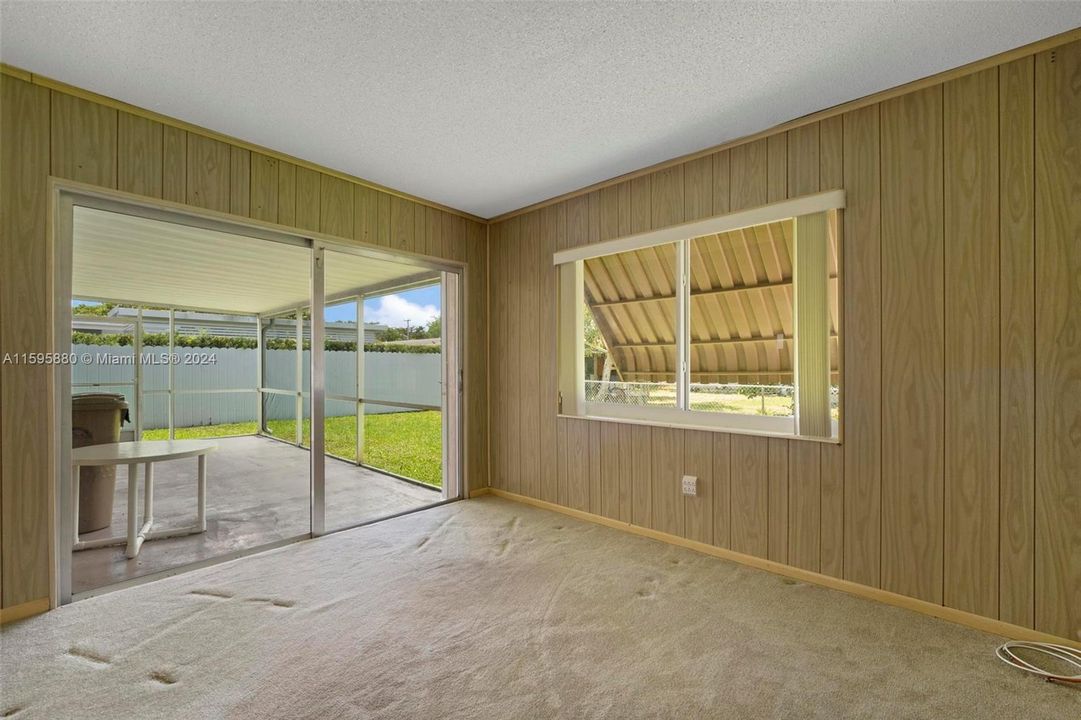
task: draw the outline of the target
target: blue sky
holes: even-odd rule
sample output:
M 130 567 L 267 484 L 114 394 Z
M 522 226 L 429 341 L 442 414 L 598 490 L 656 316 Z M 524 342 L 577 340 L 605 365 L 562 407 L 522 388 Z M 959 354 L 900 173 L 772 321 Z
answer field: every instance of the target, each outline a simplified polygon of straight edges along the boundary
M 369 299 L 365 303 L 365 322 L 378 322 L 393 327 L 405 327 L 407 319 L 412 327 L 423 325 L 440 314 L 440 288 L 438 284 L 422 288 Z M 329 321 L 356 321 L 353 303 L 326 308 L 325 318 Z

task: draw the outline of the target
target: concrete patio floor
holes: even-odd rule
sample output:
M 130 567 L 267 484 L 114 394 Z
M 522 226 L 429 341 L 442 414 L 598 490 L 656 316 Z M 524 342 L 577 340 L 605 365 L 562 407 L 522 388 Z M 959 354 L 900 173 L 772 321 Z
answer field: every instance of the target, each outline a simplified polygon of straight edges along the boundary
M 72 593 L 77 593 L 309 533 L 310 527 L 309 492 L 309 451 L 260 436 L 216 439 L 219 447 L 208 456 L 207 533 L 145 542 L 137 558 L 126 560 L 123 547 L 100 548 L 72 553 Z M 428 505 L 441 500 L 441 491 L 422 487 L 330 457 L 326 457 L 326 528 L 337 529 Z M 155 464 L 154 530 L 193 525 L 196 515 L 196 460 L 188 459 Z M 125 534 L 127 469 L 118 470 L 112 528 L 81 536 L 85 540 Z M 140 516 L 142 511 L 142 471 L 140 467 Z

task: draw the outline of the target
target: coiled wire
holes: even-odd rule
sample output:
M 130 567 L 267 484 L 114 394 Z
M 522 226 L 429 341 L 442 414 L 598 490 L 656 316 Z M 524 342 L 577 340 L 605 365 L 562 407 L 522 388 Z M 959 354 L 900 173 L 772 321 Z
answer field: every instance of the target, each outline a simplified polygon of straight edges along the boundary
M 1052 681 L 1072 683 L 1081 683 L 1081 651 L 1070 647 L 1051 643 L 1020 641 L 1011 641 L 1005 643 L 996 649 L 996 654 L 998 658 L 1009 665 Z M 1024 659 L 1017 654 L 1016 650 L 1023 650 L 1041 654 L 1054 658 L 1069 667 L 1076 668 L 1078 672 L 1072 675 L 1062 674 L 1039 666 L 1030 661 Z

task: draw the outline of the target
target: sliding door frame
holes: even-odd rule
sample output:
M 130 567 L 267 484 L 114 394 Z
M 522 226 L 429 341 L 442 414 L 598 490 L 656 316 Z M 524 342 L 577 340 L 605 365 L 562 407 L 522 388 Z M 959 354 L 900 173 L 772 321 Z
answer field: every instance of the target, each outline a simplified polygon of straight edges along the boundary
M 366 403 L 399 407 L 414 407 L 409 402 L 367 397 L 363 377 L 363 303 L 367 297 L 431 284 L 437 271 L 441 297 L 441 389 L 442 487 L 440 500 L 417 508 L 387 516 L 391 517 L 463 499 L 464 418 L 462 412 L 465 343 L 464 326 L 461 310 L 464 306 L 464 264 L 408 253 L 399 254 L 364 245 L 348 245 L 332 240 L 316 240 L 313 246 L 313 289 L 317 283 L 323 289 L 328 251 L 415 266 L 419 272 L 388 283 L 354 288 L 335 294 L 321 296 L 318 308 L 312 306 L 312 446 L 314 463 L 317 428 L 324 451 L 317 454 L 325 460 L 325 376 L 316 390 L 314 366 L 316 351 L 315 332 L 318 323 L 320 337 L 325 336 L 325 308 L 327 304 L 351 298 L 356 298 L 358 331 L 356 407 L 358 466 L 387 475 L 394 475 L 361 462 L 363 410 Z M 366 520 L 327 529 L 325 522 L 325 462 L 319 475 L 323 485 L 316 490 L 322 497 L 322 514 L 317 518 L 313 508 L 313 535 L 318 536 L 362 526 L 385 518 Z M 317 391 L 321 412 L 318 424 L 315 415 Z M 319 356 L 326 355 L 321 341 L 318 346 Z M 325 356 L 319 360 L 325 365 Z
M 71 462 L 71 365 L 54 363 L 50 381 L 50 423 L 49 452 L 52 462 L 48 496 L 49 511 L 50 603 L 51 609 L 78 599 L 155 580 L 318 536 L 363 525 L 415 511 L 408 511 L 331 530 L 325 528 L 325 349 L 324 287 L 326 250 L 418 267 L 419 271 L 441 272 L 445 306 L 459 312 L 464 306 L 464 263 L 345 241 L 340 238 L 124 192 L 104 189 L 90 184 L 50 177 L 48 181 L 47 235 L 51 284 L 49 296 L 53 340 L 48 351 L 56 355 L 70 354 L 71 348 L 74 207 L 80 206 L 293 245 L 310 249 L 311 357 L 310 532 L 217 557 L 160 571 L 83 593 L 74 599 L 71 590 L 73 522 Z M 443 403 L 444 411 L 444 491 L 442 500 L 415 509 L 419 510 L 463 499 L 462 467 L 464 430 L 461 372 L 465 355 L 464 317 L 455 317 L 450 333 L 444 321 Z M 456 383 L 447 384 L 447 347 L 453 348 Z M 448 454 L 447 427 L 453 423 L 453 447 Z M 456 297 L 447 305 L 447 284 L 454 286 Z M 358 351 L 362 351 L 363 330 L 359 331 Z M 260 389 L 258 415 L 262 415 L 262 393 Z M 448 456 L 455 466 L 447 466 Z

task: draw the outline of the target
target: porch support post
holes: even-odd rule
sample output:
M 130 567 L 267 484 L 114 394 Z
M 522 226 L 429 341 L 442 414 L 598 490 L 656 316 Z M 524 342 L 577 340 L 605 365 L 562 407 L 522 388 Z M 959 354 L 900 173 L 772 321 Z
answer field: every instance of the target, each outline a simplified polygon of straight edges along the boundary
M 169 356 L 167 368 L 168 386 L 168 407 L 167 411 L 168 419 L 168 437 L 170 440 L 175 439 L 175 364 L 174 360 L 175 346 L 175 308 L 170 307 L 169 311 L 168 330 L 169 339 L 168 346 L 168 350 Z
M 365 357 L 364 348 L 365 333 L 364 328 L 365 323 L 364 316 L 364 295 L 359 295 L 356 300 L 357 335 L 356 370 L 356 459 L 357 466 L 363 464 L 365 439 L 364 418 L 365 409 L 364 402 L 365 389 L 364 384 Z
M 256 363 L 256 405 L 257 435 L 266 432 L 266 423 L 264 415 L 263 389 L 264 381 L 265 350 L 264 345 L 262 315 L 255 315 L 256 329 L 257 354 Z
M 135 357 L 135 381 L 133 402 L 134 406 L 134 417 L 133 428 L 135 441 L 140 440 L 144 421 L 143 414 L 143 367 L 142 362 L 143 344 L 143 310 L 140 306 L 137 310 L 133 338 L 133 342 Z
M 303 308 L 298 308 L 296 312 L 296 322 L 295 387 L 296 391 L 295 402 L 295 445 L 302 446 L 303 440 L 303 356 Z

